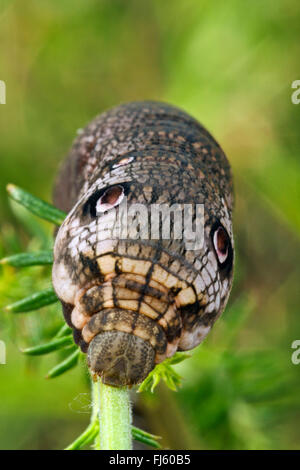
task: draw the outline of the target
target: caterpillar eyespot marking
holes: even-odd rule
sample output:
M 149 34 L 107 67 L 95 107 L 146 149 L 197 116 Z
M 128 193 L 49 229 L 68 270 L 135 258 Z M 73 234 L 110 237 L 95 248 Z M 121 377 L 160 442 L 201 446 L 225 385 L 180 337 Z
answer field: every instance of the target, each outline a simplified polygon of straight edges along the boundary
M 103 195 L 99 198 L 96 204 L 96 214 L 104 212 L 120 204 L 124 197 L 124 188 L 120 185 L 116 185 L 106 190 Z
M 233 261 L 233 251 L 231 242 L 230 237 L 225 228 L 217 221 L 213 226 L 211 231 L 211 235 L 214 249 L 219 265 L 223 273 L 226 269 L 227 273 L 232 267 Z
M 110 209 L 121 203 L 124 197 L 128 192 L 128 185 L 124 183 L 120 184 L 114 185 L 95 191 L 83 205 L 82 214 L 85 215 L 89 214 L 93 219 L 100 213 L 105 212 Z

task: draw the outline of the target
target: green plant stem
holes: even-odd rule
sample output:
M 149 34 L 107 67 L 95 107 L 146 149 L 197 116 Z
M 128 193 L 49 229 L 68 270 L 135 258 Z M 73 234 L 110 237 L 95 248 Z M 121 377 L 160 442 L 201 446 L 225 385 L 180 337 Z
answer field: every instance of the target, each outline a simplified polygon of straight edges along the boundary
M 85 446 L 85 445 L 90 444 L 94 439 L 94 448 L 100 451 L 99 440 L 99 415 L 98 396 L 97 383 L 93 382 L 92 377 L 91 379 L 92 409 L 90 423 L 86 430 L 71 444 L 64 450 L 78 450 Z
M 101 417 L 99 420 L 100 412 L 100 388 L 98 382 L 94 382 L 91 377 L 92 409 L 90 423 L 83 433 L 72 442 L 65 450 L 79 450 L 91 444 L 95 450 L 102 450 L 102 436 L 100 440 L 100 431 L 99 433 Z M 134 439 L 157 449 L 161 448 L 160 444 L 157 441 L 160 437 L 149 433 L 133 426 L 128 425 L 128 414 L 127 412 L 126 421 L 126 432 L 127 434 L 128 427 L 132 437 Z M 117 416 L 118 422 L 112 424 L 119 426 L 112 431 L 115 433 L 119 430 L 120 420 Z M 105 394 L 110 394 L 110 402 L 111 400 L 111 387 L 105 386 L 106 388 Z M 131 441 L 130 436 L 126 434 L 126 438 L 129 444 L 127 448 L 131 447 Z M 126 398 L 126 405 L 128 411 L 128 401 Z M 126 390 L 123 389 L 123 394 L 126 394 Z M 117 442 L 118 449 L 122 449 L 121 448 Z M 129 424 L 130 422 L 130 412 L 129 414 Z M 105 428 L 103 432 L 106 432 Z
M 131 406 L 129 398 L 129 392 L 127 387 L 118 388 L 103 384 L 99 378 L 94 384 L 94 396 L 96 399 L 93 406 L 98 408 L 99 412 L 100 432 L 98 442 L 95 443 L 95 448 L 99 448 L 102 450 L 132 450 L 131 413 Z

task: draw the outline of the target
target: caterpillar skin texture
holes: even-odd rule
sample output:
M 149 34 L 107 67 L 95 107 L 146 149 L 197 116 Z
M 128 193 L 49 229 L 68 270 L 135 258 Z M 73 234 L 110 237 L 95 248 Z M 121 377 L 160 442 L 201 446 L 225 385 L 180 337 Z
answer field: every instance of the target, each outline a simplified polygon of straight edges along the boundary
M 231 289 L 233 270 L 232 197 L 232 182 L 230 166 L 220 146 L 204 127 L 186 113 L 170 105 L 154 102 L 134 102 L 116 107 L 95 118 L 84 130 L 80 130 L 71 150 L 60 171 L 54 190 L 54 203 L 68 214 L 57 234 L 54 249 L 53 284 L 61 303 L 66 321 L 73 328 L 75 341 L 87 355 L 88 364 L 92 374 L 101 376 L 103 382 L 117 386 L 132 385 L 142 382 L 156 364 L 173 355 L 176 351 L 193 349 L 204 339 L 225 306 Z M 118 213 L 124 195 L 127 199 L 127 204 L 140 203 L 148 207 L 152 204 L 204 204 L 204 242 L 201 248 L 187 249 L 184 239 L 133 239 L 124 239 L 111 236 L 115 223 L 110 208 Z M 174 222 L 171 217 L 171 234 Z

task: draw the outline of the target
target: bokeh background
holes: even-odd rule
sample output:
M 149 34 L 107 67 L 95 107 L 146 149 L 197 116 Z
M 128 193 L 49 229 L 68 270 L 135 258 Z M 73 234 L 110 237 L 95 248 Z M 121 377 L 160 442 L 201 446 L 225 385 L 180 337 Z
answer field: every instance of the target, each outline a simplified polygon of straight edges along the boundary
M 6 104 L 0 106 L 0 195 L 1 223 L 0 256 L 50 246 L 53 227 L 26 214 L 7 200 L 5 185 L 12 182 L 49 201 L 54 176 L 78 129 L 102 111 L 121 102 L 143 99 L 163 100 L 184 108 L 202 122 L 222 145 L 233 167 L 236 198 L 234 222 L 236 249 L 236 263 L 234 289 L 225 312 L 203 345 L 194 351 L 192 357 L 176 367 L 183 377 L 183 387 L 176 394 L 161 386 L 153 396 L 141 394 L 135 401 L 136 421 L 147 429 L 163 436 L 163 446 L 175 449 L 299 449 L 300 387 L 300 365 L 291 364 L 292 342 L 300 337 L 299 286 L 300 188 L 300 107 L 291 103 L 291 83 L 300 77 L 299 5 L 297 0 L 261 1 L 145 0 L 0 0 L 0 80 L 5 80 L 7 89 Z M 7 344 L 7 365 L 0 365 L 0 449 L 62 449 L 83 430 L 89 419 L 90 403 L 88 382 L 84 364 L 54 380 L 44 380 L 47 370 L 57 362 L 61 353 L 41 358 L 23 358 L 18 348 L 39 343 L 52 335 L 62 322 L 59 308 L 53 307 L 22 315 L 0 312 L 0 338 Z M 15 269 L 6 267 L 0 271 L 0 306 L 50 285 L 49 268 Z

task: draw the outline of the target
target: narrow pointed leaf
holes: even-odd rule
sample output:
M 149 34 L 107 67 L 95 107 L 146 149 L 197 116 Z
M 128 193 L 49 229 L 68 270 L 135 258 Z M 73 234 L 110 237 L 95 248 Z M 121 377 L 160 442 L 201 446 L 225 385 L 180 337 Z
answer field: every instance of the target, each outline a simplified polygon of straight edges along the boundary
M 53 304 L 58 301 L 58 299 L 53 289 L 54 288 L 48 288 L 34 294 L 18 301 L 5 307 L 5 310 L 9 311 L 13 313 L 22 313 L 27 312 L 38 309 L 47 305 Z
M 99 431 L 99 423 L 96 421 L 89 425 L 85 431 L 72 443 L 64 450 L 79 450 L 93 442 Z M 158 449 L 162 446 L 156 441 L 161 437 L 153 435 L 133 426 L 132 429 L 132 438 L 137 441 L 141 442 L 150 446 Z
M 57 225 L 61 225 L 66 216 L 66 214 L 48 203 L 32 195 L 28 192 L 12 184 L 7 185 L 7 190 L 10 197 L 17 202 L 39 217 L 44 219 Z
M 72 330 L 65 322 L 60 329 L 59 329 L 54 338 L 59 338 L 64 336 L 69 335 L 72 333 Z
M 138 437 L 133 434 L 132 436 L 134 440 L 141 442 L 149 446 L 153 447 L 157 449 L 160 449 L 161 447 L 161 445 L 156 441 L 152 439 L 148 439 L 147 437 L 142 436 L 138 436 Z
M 191 354 L 186 353 L 182 352 L 177 352 L 170 358 L 166 360 L 167 363 L 173 365 L 177 364 L 191 357 Z
M 160 437 L 160 436 L 153 435 L 133 426 L 132 427 L 132 436 L 135 440 L 143 443 L 158 449 L 162 447 L 161 446 L 159 442 L 156 441 L 161 438 Z
M 152 378 L 151 392 L 153 393 L 156 387 L 159 383 L 162 377 L 161 376 L 158 372 L 157 374 L 154 374 Z
M 138 393 L 149 391 L 151 391 L 151 387 L 153 380 L 153 375 L 149 375 L 152 373 L 150 371 L 150 373 L 146 378 L 140 385 L 137 391 L 138 391 Z
M 20 222 L 22 226 L 31 238 L 36 239 L 39 243 L 40 249 L 49 249 L 49 234 L 45 227 L 38 218 L 22 205 L 11 199 L 11 204 L 10 205 L 12 212 L 16 218 Z M 18 253 L 19 250 L 14 250 L 14 253 Z
M 171 390 L 175 391 L 181 386 L 181 382 L 182 378 L 173 368 L 171 364 L 177 364 L 180 362 L 191 356 L 184 353 L 177 353 L 171 358 L 167 359 L 161 363 L 157 365 L 149 374 L 146 379 L 142 382 L 138 389 L 138 392 L 153 392 L 162 379 Z
M 28 348 L 21 350 L 21 352 L 27 355 L 43 355 L 65 347 L 68 346 L 74 345 L 74 342 L 72 336 L 64 336 L 66 337 L 59 338 L 51 341 L 47 343 Z
M 53 378 L 57 377 L 61 375 L 75 366 L 78 362 L 79 357 L 80 353 L 80 350 L 76 347 L 75 351 L 67 357 L 67 358 L 57 365 L 50 370 L 47 375 L 46 378 Z
M 92 443 L 96 437 L 99 432 L 99 427 L 98 423 L 94 422 L 95 423 L 90 424 L 84 432 L 72 443 L 64 450 L 79 450 L 83 448 L 83 447 Z
M 52 249 L 48 251 L 44 251 L 33 253 L 21 253 L 4 258 L 0 260 L 0 264 L 5 264 L 14 267 L 24 267 L 36 265 L 48 265 L 53 263 L 53 254 Z

